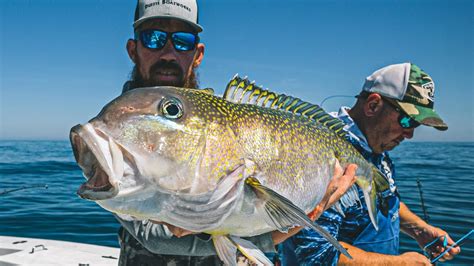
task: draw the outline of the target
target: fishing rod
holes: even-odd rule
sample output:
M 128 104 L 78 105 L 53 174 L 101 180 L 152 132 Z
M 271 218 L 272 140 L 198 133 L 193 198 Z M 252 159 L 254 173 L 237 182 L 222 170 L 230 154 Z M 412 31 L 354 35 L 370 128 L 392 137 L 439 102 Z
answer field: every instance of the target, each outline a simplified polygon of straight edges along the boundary
M 427 208 L 425 207 L 422 188 L 421 182 L 419 178 L 417 178 L 417 185 L 419 192 L 420 196 L 421 206 L 423 211 L 424 221 L 428 223 L 430 217 L 429 216 L 427 212 Z
M 325 98 L 321 101 L 320 106 L 322 108 L 324 103 L 328 100 L 334 98 L 354 98 L 354 96 L 346 95 L 331 95 L 333 96 L 329 96 Z
M 0 192 L 0 196 L 1 196 L 14 192 L 18 191 L 23 190 L 34 188 L 43 188 L 47 189 L 48 187 L 48 185 L 46 184 L 37 184 L 39 185 L 23 186 L 19 188 L 9 189 L 5 189 L 4 191 Z
M 440 259 L 453 248 L 458 247 L 466 243 L 471 237 L 474 233 L 474 229 L 471 229 L 469 232 L 464 235 L 458 240 L 451 245 L 448 245 L 447 242 L 448 242 L 447 235 L 444 235 L 440 236 L 431 242 L 426 245 L 423 249 L 424 255 L 428 257 L 429 258 L 431 263 L 435 265 L 439 259 Z M 428 250 L 429 249 L 433 246 L 437 244 L 441 238 L 443 238 L 442 242 L 442 246 L 445 250 L 441 253 L 435 257 L 432 257 Z

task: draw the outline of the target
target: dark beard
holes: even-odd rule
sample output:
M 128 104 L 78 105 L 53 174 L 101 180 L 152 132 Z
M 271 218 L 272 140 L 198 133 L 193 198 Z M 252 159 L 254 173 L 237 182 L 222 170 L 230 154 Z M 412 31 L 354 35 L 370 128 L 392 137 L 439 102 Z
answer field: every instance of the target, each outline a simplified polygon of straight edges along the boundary
M 183 80 L 183 81 L 177 84 L 160 84 L 160 82 L 156 82 L 152 80 L 145 80 L 139 72 L 135 64 L 130 75 L 130 79 L 124 86 L 122 93 L 132 89 L 142 87 L 165 86 L 172 86 L 190 88 L 198 88 L 199 86 L 198 78 L 197 67 L 193 67 L 189 74 Z M 152 67 L 150 72 L 151 72 L 162 67 L 166 67 L 178 69 L 176 67 L 182 72 L 180 68 L 173 63 L 169 64 L 164 64 L 159 62 Z

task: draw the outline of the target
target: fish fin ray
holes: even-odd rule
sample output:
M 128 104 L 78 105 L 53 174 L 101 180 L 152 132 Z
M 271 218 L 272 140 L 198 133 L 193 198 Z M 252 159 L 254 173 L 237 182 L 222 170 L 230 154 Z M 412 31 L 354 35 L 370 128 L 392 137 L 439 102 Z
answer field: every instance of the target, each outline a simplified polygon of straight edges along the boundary
M 273 264 L 265 255 L 259 248 L 249 241 L 235 236 L 229 236 L 231 240 L 236 246 L 239 251 L 246 257 L 254 263 L 258 265 L 273 265 Z
M 138 235 L 140 230 L 140 227 L 142 223 L 142 221 L 133 221 L 134 231 L 135 235 Z
M 204 88 L 199 90 L 202 92 L 210 95 L 214 95 L 215 92 L 213 88 Z
M 332 208 L 338 212 L 342 217 L 345 217 L 345 215 L 342 209 L 341 203 L 339 201 L 335 203 L 331 208 Z
M 225 235 L 212 235 L 212 238 L 213 242 L 216 252 L 219 257 L 224 263 L 226 265 L 237 265 L 236 258 L 237 248 L 235 244 Z
M 290 227 L 297 225 L 302 226 L 309 227 L 323 236 L 343 254 L 350 258 L 352 258 L 348 252 L 342 246 L 337 240 L 322 227 L 312 222 L 306 214 L 289 200 L 276 192 L 260 184 L 260 183 L 256 178 L 250 177 L 246 179 L 246 184 L 252 187 L 259 198 L 263 199 L 265 203 L 258 207 L 259 209 L 264 208 L 263 215 L 266 222 L 282 231 L 286 231 Z
M 357 179 L 357 183 L 361 188 L 362 190 L 364 195 L 364 199 L 368 210 L 369 217 L 376 231 L 378 231 L 377 207 L 377 199 L 376 197 L 377 195 L 373 179 L 370 183 L 363 178 L 359 178 Z
M 346 126 L 339 118 L 333 117 L 318 105 L 307 102 L 295 97 L 277 93 L 264 89 L 260 86 L 257 86 L 254 81 L 250 82 L 248 78 L 242 78 L 237 75 L 236 74 L 226 87 L 223 98 L 228 101 L 239 104 L 250 104 L 277 110 L 305 117 L 325 126 L 331 130 L 337 135 L 344 138 L 348 133 L 342 129 Z
M 373 180 L 374 180 L 375 188 L 378 194 L 379 194 L 390 189 L 390 184 L 386 177 L 376 168 L 373 171 L 374 175 Z M 384 216 L 388 216 L 388 207 L 389 209 L 388 203 L 384 198 L 380 196 L 379 198 L 381 202 L 380 206 L 380 210 Z
M 149 221 L 145 221 L 147 222 L 145 226 L 145 229 L 144 234 L 145 240 L 148 240 L 148 238 L 150 234 L 150 230 L 152 229 L 153 225 L 153 223 Z
M 353 206 L 357 203 L 360 203 L 360 199 L 358 191 L 356 185 L 352 185 L 340 199 L 339 202 L 342 207 L 347 208 Z

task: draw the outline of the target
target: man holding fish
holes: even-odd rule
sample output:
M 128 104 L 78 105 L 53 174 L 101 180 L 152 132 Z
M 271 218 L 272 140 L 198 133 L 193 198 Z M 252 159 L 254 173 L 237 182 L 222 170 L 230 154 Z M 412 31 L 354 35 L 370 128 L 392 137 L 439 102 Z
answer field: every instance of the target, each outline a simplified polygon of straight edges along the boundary
M 348 206 L 342 206 L 342 212 L 332 209 L 325 211 L 318 221 L 328 231 L 342 243 L 352 256 L 352 260 L 338 253 L 336 249 L 317 233 L 309 229 L 304 229 L 283 244 L 283 253 L 284 265 L 392 265 L 431 265 L 430 260 L 419 252 L 407 252 L 399 255 L 399 236 L 400 230 L 415 239 L 422 248 L 439 237 L 439 241 L 428 250 L 433 258 L 445 250 L 441 245 L 444 240 L 449 246 L 454 243 L 447 233 L 441 229 L 430 225 L 409 210 L 407 206 L 400 201 L 394 178 L 394 166 L 387 152 L 399 145 L 403 140 L 412 138 L 416 127 L 423 125 L 433 127 L 439 130 L 447 130 L 448 127 L 434 110 L 434 83 L 430 76 L 414 64 L 404 63 L 387 66 L 376 71 L 367 78 L 361 92 L 357 97 L 357 102 L 352 108 L 342 107 L 337 115 L 346 125 L 345 129 L 349 132 L 348 139 L 363 155 L 381 170 L 390 181 L 390 188 L 382 193 L 389 205 L 389 211 L 387 215 L 378 214 L 378 231 L 372 224 L 367 216 L 364 202 Z M 460 252 L 460 247 L 455 247 L 443 255 L 443 260 L 451 259 Z M 355 193 L 360 193 L 360 189 L 354 186 Z M 354 191 L 350 190 L 340 201 Z
M 138 87 L 157 86 L 172 86 L 198 88 L 198 83 L 196 71 L 204 57 L 204 44 L 200 43 L 198 34 L 203 29 L 198 23 L 197 3 L 193 1 L 140 1 L 137 6 L 134 26 L 135 38 L 127 41 L 127 50 L 131 59 L 135 64 L 131 79 L 124 86 L 123 93 Z M 145 223 L 120 220 L 126 229 L 121 228 L 120 233 L 121 252 L 120 265 L 152 264 L 161 265 L 171 263 L 195 265 L 206 265 L 221 264 L 220 259 L 216 256 L 212 243 L 206 234 L 183 236 L 192 233 L 169 224 L 165 226 L 149 222 Z M 313 213 L 314 217 L 338 199 L 354 182 L 356 166 L 352 164 L 347 167 L 344 176 L 342 167 L 337 167 L 325 198 L 317 207 Z M 263 250 L 270 252 L 274 251 L 274 245 L 281 242 L 302 228 L 291 228 L 288 235 L 277 231 L 251 238 L 253 243 Z M 146 240 L 143 233 L 147 230 L 152 232 Z

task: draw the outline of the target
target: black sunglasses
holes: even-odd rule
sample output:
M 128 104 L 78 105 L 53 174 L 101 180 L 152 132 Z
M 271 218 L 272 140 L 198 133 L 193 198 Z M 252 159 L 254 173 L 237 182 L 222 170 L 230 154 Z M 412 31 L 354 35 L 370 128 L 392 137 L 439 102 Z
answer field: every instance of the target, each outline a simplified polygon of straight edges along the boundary
M 194 49 L 197 43 L 199 43 L 199 38 L 196 34 L 188 32 L 174 32 L 172 33 L 154 29 L 150 29 L 139 32 L 135 32 L 135 39 L 139 39 L 145 47 L 150 49 L 159 50 L 163 48 L 166 44 L 169 38 L 172 42 L 174 48 L 178 51 L 189 51 Z
M 412 118 L 397 106 L 389 100 L 383 98 L 385 101 L 399 113 L 398 120 L 398 122 L 402 128 L 406 129 L 415 128 L 419 126 L 421 124 Z

